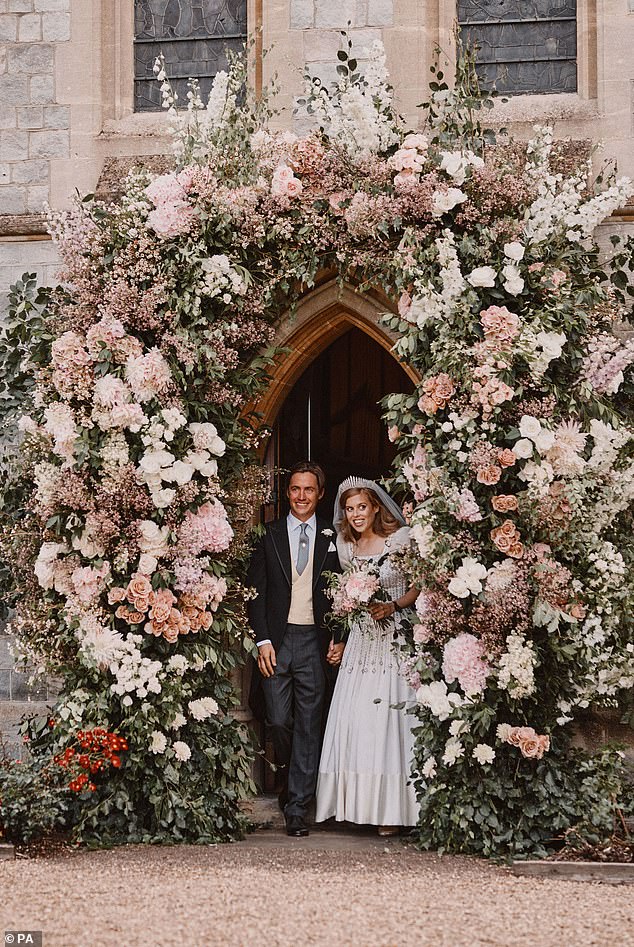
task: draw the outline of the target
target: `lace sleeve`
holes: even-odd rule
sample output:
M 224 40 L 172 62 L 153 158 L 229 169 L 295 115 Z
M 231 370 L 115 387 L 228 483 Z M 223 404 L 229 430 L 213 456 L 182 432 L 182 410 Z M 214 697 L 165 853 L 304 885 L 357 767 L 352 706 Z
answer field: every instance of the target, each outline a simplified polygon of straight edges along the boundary
M 390 536 L 386 546 L 388 546 L 390 552 L 400 552 L 406 549 L 411 543 L 410 528 L 406 526 L 400 528 Z
M 340 533 L 338 533 L 336 542 L 337 552 L 342 569 L 346 570 L 350 566 L 352 559 L 352 550 L 351 552 L 350 544 L 344 541 Z

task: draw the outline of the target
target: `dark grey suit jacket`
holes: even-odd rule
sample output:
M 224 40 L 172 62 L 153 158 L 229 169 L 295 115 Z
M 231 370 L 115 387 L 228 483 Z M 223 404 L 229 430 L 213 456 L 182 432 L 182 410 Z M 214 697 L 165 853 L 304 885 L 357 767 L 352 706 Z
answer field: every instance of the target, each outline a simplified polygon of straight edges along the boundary
M 255 587 L 258 593 L 256 598 L 248 602 L 248 617 L 257 640 L 270 639 L 277 652 L 282 642 L 286 631 L 291 600 L 292 577 L 290 548 L 286 516 L 267 524 L 264 534 L 256 544 L 247 574 L 247 585 Z M 331 603 L 326 594 L 327 583 L 323 572 L 342 572 L 335 546 L 335 534 L 332 524 L 318 516 L 313 561 L 313 614 L 320 637 L 324 658 L 333 632 L 326 626 L 325 617 L 331 609 Z

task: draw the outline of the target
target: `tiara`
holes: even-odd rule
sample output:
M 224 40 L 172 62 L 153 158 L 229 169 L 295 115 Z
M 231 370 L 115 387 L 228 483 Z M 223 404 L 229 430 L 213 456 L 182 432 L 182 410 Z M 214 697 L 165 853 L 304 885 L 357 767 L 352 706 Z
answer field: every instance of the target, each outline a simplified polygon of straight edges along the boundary
M 360 477 L 350 476 L 340 484 L 339 491 L 342 493 L 354 487 L 375 488 L 376 484 L 372 481 Z

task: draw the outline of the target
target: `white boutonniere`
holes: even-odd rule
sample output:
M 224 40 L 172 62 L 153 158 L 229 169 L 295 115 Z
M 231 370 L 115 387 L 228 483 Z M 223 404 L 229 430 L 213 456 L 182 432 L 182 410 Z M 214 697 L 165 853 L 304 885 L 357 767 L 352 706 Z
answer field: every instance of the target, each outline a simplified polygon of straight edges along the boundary
M 322 529 L 321 534 L 327 537 L 331 537 L 333 534 L 333 530 L 328 528 L 326 529 Z

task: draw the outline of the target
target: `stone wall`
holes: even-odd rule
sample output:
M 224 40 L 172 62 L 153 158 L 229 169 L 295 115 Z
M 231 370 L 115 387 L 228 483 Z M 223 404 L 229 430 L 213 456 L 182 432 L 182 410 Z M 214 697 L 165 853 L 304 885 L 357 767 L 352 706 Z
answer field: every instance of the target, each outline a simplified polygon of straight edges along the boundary
M 41 212 L 50 192 L 51 159 L 69 157 L 70 108 L 58 102 L 56 93 L 55 60 L 57 45 L 70 39 L 70 0 L 0 0 L 0 40 L 2 47 L 0 70 L 2 91 L 0 101 L 0 214 L 18 215 Z

